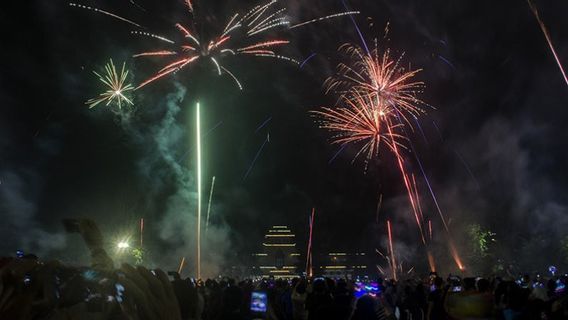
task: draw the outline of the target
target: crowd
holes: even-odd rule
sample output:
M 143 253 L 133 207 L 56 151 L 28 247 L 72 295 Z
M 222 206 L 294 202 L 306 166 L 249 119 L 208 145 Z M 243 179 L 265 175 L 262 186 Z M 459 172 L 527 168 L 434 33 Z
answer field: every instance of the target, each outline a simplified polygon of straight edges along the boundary
M 43 262 L 33 255 L 23 255 L 0 259 L 0 319 L 151 319 L 184 320 L 240 320 L 259 319 L 282 320 L 364 320 L 401 319 L 405 320 L 486 319 L 520 320 L 547 319 L 568 319 L 568 295 L 565 289 L 567 277 L 563 276 L 544 279 L 539 276 L 524 276 L 517 279 L 486 278 L 463 278 L 449 276 L 445 280 L 435 274 L 426 277 L 400 280 L 358 281 L 326 278 L 264 279 L 237 281 L 226 277 L 202 281 L 189 278 L 183 279 L 176 273 L 166 274 L 159 269 L 149 270 L 141 266 L 134 267 L 125 263 L 117 270 L 102 247 L 102 235 L 90 220 L 74 221 L 69 227 L 81 233 L 91 252 L 92 265 L 84 268 L 66 266 L 56 262 Z M 256 308 L 251 308 L 253 293 L 259 293 L 265 300 L 255 301 Z

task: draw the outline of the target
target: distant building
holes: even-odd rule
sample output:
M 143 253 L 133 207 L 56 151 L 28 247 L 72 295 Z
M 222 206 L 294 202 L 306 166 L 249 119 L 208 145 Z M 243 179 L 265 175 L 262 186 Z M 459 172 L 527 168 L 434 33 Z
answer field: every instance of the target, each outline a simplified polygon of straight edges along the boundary
M 320 275 L 330 277 L 362 276 L 377 273 L 369 269 L 369 260 L 365 252 L 330 252 L 328 253 L 314 254 L 314 275 Z
M 296 236 L 288 226 L 284 225 L 275 225 L 270 228 L 264 236 L 260 251 L 252 254 L 253 262 L 251 268 L 252 275 L 264 277 L 282 277 L 286 278 L 304 275 L 306 266 L 305 253 L 300 254 L 299 249 L 305 250 L 306 245 L 297 243 Z M 377 272 L 370 268 L 369 258 L 365 252 L 344 252 L 338 251 L 318 253 L 317 248 L 312 257 L 313 263 L 313 272 L 314 276 L 340 277 L 350 277 L 375 274 Z
M 293 277 L 298 276 L 298 272 L 299 254 L 297 248 L 296 237 L 288 227 L 284 225 L 275 225 L 270 228 L 264 236 L 261 252 L 253 253 L 255 264 L 252 268 L 253 275 L 267 277 L 267 276 L 282 277 Z

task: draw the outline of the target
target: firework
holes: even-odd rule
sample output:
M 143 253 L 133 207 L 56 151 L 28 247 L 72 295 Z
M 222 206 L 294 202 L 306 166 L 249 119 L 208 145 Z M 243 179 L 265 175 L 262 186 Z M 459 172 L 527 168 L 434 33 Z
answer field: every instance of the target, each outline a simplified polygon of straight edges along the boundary
M 433 256 L 431 252 L 428 250 L 427 254 L 429 266 L 430 266 L 430 270 L 431 272 L 435 272 L 436 270 L 435 261 Z M 461 271 L 461 266 L 460 269 Z
M 194 14 L 194 6 L 191 1 L 186 0 L 186 6 L 192 21 L 188 24 L 176 23 L 175 27 L 184 40 L 178 44 L 168 38 L 144 32 L 136 32 L 134 33 L 165 41 L 175 46 L 170 50 L 155 50 L 134 55 L 134 57 L 149 56 L 166 58 L 174 55 L 174 59 L 168 61 L 152 76 L 138 85 L 136 89 L 141 88 L 157 80 L 204 60 L 213 66 L 218 75 L 228 74 L 241 91 L 242 85 L 236 76 L 221 63 L 225 58 L 233 56 L 244 56 L 265 57 L 284 60 L 293 64 L 300 65 L 298 61 L 277 51 L 289 44 L 290 40 L 274 38 L 271 34 L 276 31 L 292 29 L 325 20 L 358 14 L 358 11 L 348 11 L 325 16 L 292 25 L 286 14 L 287 8 L 278 6 L 278 1 L 273 0 L 265 4 L 257 5 L 245 13 L 236 13 L 231 16 L 222 31 L 209 38 L 203 37 L 196 26 L 202 27 Z
M 279 30 L 283 31 L 297 28 L 322 21 L 345 16 L 351 16 L 361 13 L 357 11 L 348 11 L 336 13 L 294 24 L 288 19 L 287 8 L 279 6 L 278 0 L 272 0 L 264 4 L 260 4 L 245 12 L 237 12 L 230 17 L 221 32 L 217 32 L 214 36 L 205 38 L 203 28 L 221 29 L 217 26 L 204 26 L 196 13 L 195 4 L 190 0 L 184 0 L 185 6 L 188 13 L 189 23 L 174 23 L 175 28 L 183 40 L 178 43 L 163 36 L 140 30 L 131 31 L 132 34 L 155 39 L 166 42 L 172 46 L 170 50 L 159 49 L 135 54 L 134 57 L 174 58 L 166 61 L 156 73 L 138 85 L 135 90 L 143 87 L 168 75 L 175 73 L 200 61 L 204 60 L 215 68 L 218 75 L 227 74 L 235 83 L 241 91 L 243 87 L 237 77 L 221 63 L 224 58 L 232 56 L 244 56 L 265 57 L 284 60 L 300 66 L 298 61 L 285 55 L 278 53 L 279 49 L 289 44 L 290 40 L 274 38 L 273 33 Z M 102 14 L 127 23 L 142 29 L 146 29 L 142 25 L 112 12 L 94 7 L 70 2 L 69 6 Z M 145 12 L 146 10 L 131 0 L 132 5 Z
M 255 133 L 259 133 L 257 132 L 259 131 L 263 128 L 272 120 L 272 116 L 269 116 L 268 118 L 259 125 L 255 131 Z
M 425 107 L 431 107 L 417 97 L 423 92 L 424 82 L 416 81 L 415 77 L 422 69 L 406 69 L 401 66 L 403 55 L 394 60 L 389 49 L 380 50 L 376 39 L 375 46 L 371 52 L 365 44 L 365 49 L 349 44 L 341 46 L 339 50 L 350 56 L 350 63 L 339 63 L 336 75 L 325 81 L 327 93 L 334 91 L 340 94 L 340 107 L 323 109 L 313 112 L 319 120 L 320 127 L 333 133 L 332 142 L 344 145 L 360 145 L 354 160 L 361 154 L 365 155 L 365 171 L 371 158 L 378 157 L 382 144 L 388 146 L 384 148 L 396 159 L 423 245 L 427 245 L 426 238 L 423 228 L 424 221 L 417 183 L 414 175 L 408 172 L 406 158 L 402 151 L 406 149 L 414 150 L 411 142 L 408 138 L 406 127 L 413 129 L 413 122 L 418 123 L 418 118 L 426 113 Z M 459 267 L 463 268 L 452 240 L 450 246 L 454 259 Z M 446 230 L 449 234 L 443 215 L 434 196 L 428 181 L 426 181 L 430 189 Z M 428 258 L 431 269 L 435 269 L 433 258 L 428 251 Z M 405 143 L 409 143 L 410 149 Z
M 212 199 L 215 183 L 215 176 L 213 176 L 212 179 L 211 187 L 209 197 L 208 205 L 207 209 L 206 222 L 206 228 L 205 230 L 207 234 L 208 226 L 209 226 L 210 212 Z
M 142 26 L 134 22 L 133 21 L 118 15 L 105 10 L 100 9 L 95 7 L 84 5 L 76 3 L 69 3 L 69 6 L 87 10 L 97 13 L 100 13 L 119 20 L 140 28 L 144 28 Z
M 347 94 L 343 96 L 344 107 L 336 108 L 324 108 L 320 111 L 313 112 L 320 120 L 320 128 L 326 129 L 333 132 L 332 143 L 345 144 L 361 144 L 359 150 L 355 156 L 354 161 L 360 154 L 365 154 L 365 170 L 367 169 L 368 163 L 371 158 L 378 156 L 381 144 L 385 144 L 397 160 L 420 233 L 422 241 L 425 245 L 426 243 L 422 227 L 421 211 L 418 205 L 417 193 L 411 184 L 404 164 L 404 160 L 399 148 L 405 148 L 401 142 L 408 139 L 403 135 L 397 132 L 404 125 L 395 122 L 397 118 L 395 112 L 395 108 L 387 104 L 381 104 L 380 100 L 367 94 L 363 95 L 356 91 L 351 93 L 348 99 Z
M 386 274 L 382 268 L 378 265 L 376 266 L 378 271 L 383 275 L 385 275 Z
M 315 57 L 318 54 L 314 52 L 315 53 L 310 54 L 306 59 L 303 59 L 305 60 L 301 62 L 299 68 L 302 69 L 308 61 Z
M 166 42 L 171 44 L 175 44 L 175 42 L 162 36 L 146 32 L 140 31 L 131 31 L 131 34 L 136 35 L 153 38 Z
M 345 11 L 347 12 L 343 12 L 329 15 L 326 16 L 313 19 L 300 23 L 294 25 L 289 28 L 292 29 L 303 26 L 313 23 L 329 19 L 338 17 L 356 15 L 360 13 L 359 11 Z
M 105 105 L 108 106 L 112 104 L 117 106 L 120 110 L 123 104 L 128 105 L 133 105 L 131 94 L 134 89 L 133 85 L 127 82 L 129 72 L 126 68 L 125 62 L 123 63 L 119 73 L 118 72 L 111 58 L 109 62 L 105 66 L 105 73 L 100 75 L 97 71 L 92 71 L 105 86 L 107 90 L 99 95 L 97 98 L 89 99 L 85 104 L 89 105 L 89 108 L 93 108 L 101 103 L 106 102 Z
M 434 192 L 424 169 L 421 162 L 417 152 L 412 148 L 414 152 L 415 158 L 418 164 L 429 192 L 434 203 L 443 225 L 447 235 L 451 254 L 456 264 L 461 271 L 465 270 L 465 267 L 462 262 L 459 254 L 452 238 L 449 226 L 450 226 L 451 218 L 447 222 L 445 217 L 438 202 L 437 198 Z
M 286 8 L 279 8 L 276 0 L 263 5 L 258 5 L 244 14 L 237 13 L 232 16 L 221 32 L 210 38 L 203 38 L 194 26 L 195 22 L 186 25 L 176 22 L 175 27 L 184 40 L 178 44 L 164 37 L 148 34 L 144 34 L 171 43 L 176 47 L 171 50 L 155 50 L 134 55 L 134 57 L 148 56 L 161 57 L 175 56 L 173 60 L 167 62 L 155 75 L 138 85 L 138 89 L 163 77 L 183 69 L 205 59 L 212 65 L 219 75 L 226 73 L 233 79 L 238 87 L 242 90 L 242 85 L 234 74 L 221 64 L 222 59 L 231 56 L 244 55 L 260 57 L 269 57 L 286 60 L 298 64 L 296 60 L 277 53 L 278 48 L 290 43 L 285 39 L 270 39 L 263 37 L 263 34 L 274 29 L 287 27 L 290 23 L 284 14 Z M 186 1 L 187 7 L 193 17 L 194 7 L 190 1 Z
M 245 174 L 243 177 L 243 180 L 246 180 L 253 168 L 255 164 L 262 152 L 265 146 L 268 142 L 270 142 L 269 136 L 269 132 L 254 157 Z
M 182 257 L 178 270 L 178 274 L 181 274 L 185 265 L 185 257 Z
M 383 195 L 382 192 L 379 196 L 379 199 L 377 204 L 376 215 L 376 223 L 379 224 L 379 216 L 382 205 L 383 199 Z
M 344 149 L 345 149 L 346 145 L 342 145 L 330 159 L 329 158 L 328 164 L 330 164 L 335 161 L 335 160 Z
M 531 10 L 536 18 L 543 33 L 551 51 L 561 72 L 564 79 L 567 85 L 568 85 L 568 78 L 558 56 L 554 47 L 548 31 L 546 27 L 541 19 L 537 9 L 535 5 L 533 4 L 531 0 L 527 0 Z
M 315 208 L 312 208 L 312 211 L 309 220 L 309 226 L 308 245 L 306 259 L 306 275 L 311 277 L 313 275 L 312 256 L 312 241 L 313 229 L 315 214 Z
M 390 259 L 392 271 L 393 278 L 396 282 L 397 279 L 396 268 L 396 262 L 394 252 L 392 237 L 392 233 L 390 220 L 387 220 L 387 227 L 389 243 L 389 248 L 391 259 Z
M 416 96 L 423 91 L 424 83 L 420 81 L 415 81 L 414 78 L 422 69 L 407 70 L 400 65 L 404 54 L 397 59 L 391 57 L 390 48 L 380 52 L 377 41 L 375 41 L 375 48 L 367 54 L 358 46 L 351 44 L 346 44 L 340 47 L 339 51 L 344 52 L 352 59 L 353 63 L 339 63 L 337 70 L 337 74 L 325 81 L 327 92 L 336 91 L 343 95 L 352 96 L 354 93 L 375 100 L 377 104 L 385 108 L 391 108 L 393 117 L 402 117 L 411 128 L 410 117 L 415 118 L 419 117 L 425 113 L 424 105 L 430 107 Z
M 399 149 L 406 148 L 402 142 L 409 139 L 402 132 L 403 124 L 397 121 L 396 107 L 376 97 L 356 91 L 342 96 L 343 107 L 335 108 L 324 108 L 319 111 L 311 112 L 319 118 L 320 128 L 326 129 L 334 133 L 332 137 L 332 143 L 343 144 L 357 144 L 361 145 L 355 156 L 354 160 L 362 154 L 365 154 L 365 171 L 370 159 L 378 156 L 381 144 L 386 145 L 388 150 L 395 156 L 408 194 L 409 199 L 420 233 L 422 241 L 425 245 L 426 243 L 422 227 L 422 216 L 415 188 L 412 184 L 409 176 L 406 171 L 404 159 Z
M 362 144 L 355 157 L 356 158 L 364 154 L 366 163 L 373 157 L 378 156 L 380 147 L 382 143 L 386 144 L 393 152 L 397 145 L 403 146 L 400 141 L 407 138 L 399 134 L 395 133 L 396 129 L 402 125 L 393 123 L 392 114 L 395 110 L 387 105 L 378 104 L 370 97 L 354 92 L 350 99 L 345 96 L 341 97 L 342 107 L 336 108 L 322 108 L 321 110 L 312 112 L 319 120 L 319 124 L 320 128 L 329 130 L 334 133 L 331 143 L 343 145 L 352 144 Z
M 202 175 L 201 160 L 201 146 L 200 113 L 200 106 L 199 101 L 196 106 L 196 133 L 197 155 L 197 191 L 198 195 L 197 204 L 198 202 L 197 209 L 197 260 L 196 258 L 197 266 L 197 278 L 200 279 L 201 277 L 201 204 L 202 194 L 201 185 L 202 187 L 201 179 Z

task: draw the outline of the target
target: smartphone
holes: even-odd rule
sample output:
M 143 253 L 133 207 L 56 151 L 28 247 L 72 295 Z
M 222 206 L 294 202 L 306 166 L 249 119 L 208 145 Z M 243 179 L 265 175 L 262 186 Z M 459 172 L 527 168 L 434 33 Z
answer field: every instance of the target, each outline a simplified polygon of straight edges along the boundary
M 250 308 L 251 312 L 264 314 L 267 310 L 267 294 L 266 292 L 258 291 L 253 291 L 251 294 L 251 303 Z
M 563 293 L 565 290 L 565 284 L 559 279 L 557 280 L 556 281 L 556 286 L 555 293 Z
M 31 282 L 31 275 L 27 273 L 26 273 L 23 280 L 25 285 L 28 286 Z
M 115 286 L 116 291 L 116 295 L 115 297 L 117 302 L 122 303 L 123 299 L 123 294 L 125 290 L 124 286 L 122 284 L 118 283 L 116 283 Z

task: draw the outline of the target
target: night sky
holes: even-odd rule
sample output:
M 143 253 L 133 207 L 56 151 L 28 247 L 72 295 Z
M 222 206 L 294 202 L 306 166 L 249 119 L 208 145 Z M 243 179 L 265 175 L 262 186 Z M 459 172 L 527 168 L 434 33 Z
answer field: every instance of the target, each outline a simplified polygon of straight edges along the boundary
M 67 217 L 88 217 L 96 220 L 110 241 L 127 234 L 135 234 L 139 217 L 146 218 L 145 240 L 153 263 L 171 265 L 184 256 L 192 257 L 194 245 L 195 183 L 194 102 L 201 101 L 204 133 L 204 200 L 206 204 L 211 176 L 216 176 L 211 225 L 206 241 L 208 267 L 237 262 L 244 254 L 258 250 L 264 233 L 273 224 L 289 224 L 299 237 L 298 242 L 303 248 L 309 211 L 316 207 L 315 250 L 385 250 L 385 219 L 393 219 L 395 244 L 404 260 L 419 266 L 425 265 L 424 252 L 395 161 L 388 153 L 370 162 L 368 171 L 360 158 L 352 162 L 358 148 L 348 147 L 332 160 L 339 147 L 328 143 L 331 134 L 318 128 L 308 111 L 335 104 L 337 95 L 324 93 L 323 82 L 335 72 L 335 65 L 346 58 L 336 51 L 342 43 L 362 43 L 348 16 L 278 33 L 292 41 L 284 52 L 300 61 L 316 53 L 302 69 L 286 62 L 262 58 L 228 58 L 222 63 L 237 75 L 245 87 L 240 92 L 228 75 L 219 77 L 212 65 L 203 63 L 146 86 L 136 93 L 134 112 L 119 115 L 102 106 L 89 110 L 84 101 L 99 94 L 100 86 L 91 70 L 100 70 L 110 57 L 118 64 L 125 60 L 138 84 L 162 66 L 158 59 L 131 59 L 132 55 L 150 48 L 167 49 L 166 43 L 131 35 L 132 26 L 100 14 L 69 7 L 67 1 L 16 1 L 0 11 L 2 35 L 0 96 L 0 255 L 10 255 L 18 248 L 71 262 L 86 261 L 87 253 L 76 235 L 66 235 L 60 221 Z M 396 57 L 404 52 L 403 64 L 424 69 L 416 77 L 427 84 L 422 99 L 433 106 L 410 137 L 459 247 L 465 249 L 465 228 L 474 222 L 496 233 L 498 257 L 530 270 L 561 262 L 558 252 L 561 240 L 568 235 L 567 151 L 568 88 L 526 1 L 350 0 L 349 7 L 362 13 L 354 17 L 366 40 L 383 39 L 385 25 L 389 23 L 388 45 Z M 189 21 L 181 0 L 154 1 L 138 0 L 145 12 L 125 0 L 101 1 L 77 1 L 106 9 L 141 23 L 154 33 L 178 38 L 174 23 Z M 562 62 L 568 62 L 568 2 L 543 0 L 536 2 Z M 450 263 L 445 234 L 414 154 L 407 153 L 412 171 L 417 175 L 424 211 L 433 221 L 435 254 L 442 265 Z M 199 17 L 205 36 L 210 28 L 222 28 L 233 11 L 249 9 L 254 1 L 201 1 Z M 346 10 L 340 0 L 301 1 L 282 1 L 288 8 L 288 18 L 296 22 Z M 245 174 L 267 135 L 271 135 L 246 179 Z M 376 225 L 376 208 L 380 193 L 384 200 Z

